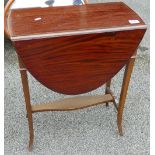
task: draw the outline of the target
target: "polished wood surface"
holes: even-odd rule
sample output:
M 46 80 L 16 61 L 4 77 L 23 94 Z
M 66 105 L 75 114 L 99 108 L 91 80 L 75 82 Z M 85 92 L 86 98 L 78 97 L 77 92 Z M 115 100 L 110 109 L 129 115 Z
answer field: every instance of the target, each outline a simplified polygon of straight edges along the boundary
M 121 27 L 129 27 L 136 26 L 145 25 L 141 18 L 131 9 L 128 6 L 121 2 L 114 2 L 112 3 L 108 3 L 92 4 L 77 6 L 54 7 L 42 8 L 17 9 L 13 10 L 10 11 L 9 20 L 9 29 L 11 37 L 23 36 L 36 35 L 54 33 L 62 33 L 64 32 L 69 34 L 70 32 L 79 31 L 99 29 Z M 138 23 L 131 24 L 129 20 L 137 20 Z M 39 20 L 34 20 L 36 19 L 41 19 Z
M 122 2 L 118 2 L 116 3 L 89 4 L 82 6 L 75 6 L 55 7 L 11 10 L 9 17 L 9 25 L 11 37 L 12 40 L 17 52 L 28 70 L 37 80 L 50 89 L 57 92 L 65 94 L 79 94 L 88 92 L 97 88 L 107 82 L 126 64 L 138 46 L 145 32 L 146 28 L 145 24 L 138 15 Z M 41 38 L 41 35 L 45 35 L 46 33 L 50 34 L 44 38 Z M 38 21 L 34 21 L 34 19 L 39 17 L 42 19 Z M 135 22 L 135 21 L 140 23 L 129 23 L 131 19 Z M 58 36 L 53 35 L 57 32 Z
M 5 37 L 10 38 L 10 36 L 7 25 L 8 17 L 7 19 L 10 10 L 13 9 L 19 9 L 39 7 L 47 7 L 51 6 L 49 7 L 62 6 L 73 5 L 77 5 L 88 4 L 88 0 L 83 0 L 85 1 L 80 0 L 76 0 L 76 3 L 75 0 L 69 1 L 68 0 L 64 1 L 54 0 L 53 3 L 51 3 L 46 0 L 36 0 L 38 1 L 32 0 L 31 3 L 29 1 L 25 0 L 7 0 L 7 2 L 5 6 L 4 13 L 4 31 Z
M 49 111 L 67 111 L 81 109 L 86 108 L 92 106 L 94 106 L 105 103 L 106 102 L 111 102 L 113 101 L 113 97 L 109 94 L 107 94 L 105 95 L 88 96 L 82 96 L 71 98 L 67 98 L 62 100 L 56 101 L 50 103 L 46 103 L 45 105 L 45 103 L 36 105 L 32 105 L 32 112 L 36 112 Z
M 87 92 L 95 89 L 102 85 L 108 81 L 126 64 L 129 59 L 133 54 L 135 50 L 138 46 L 143 36 L 145 30 L 134 30 L 130 31 L 126 31 L 109 33 L 97 34 L 80 35 L 54 38 L 18 41 L 14 42 L 14 45 L 17 50 L 17 52 L 20 56 L 29 72 L 39 81 L 47 87 L 52 90 L 60 93 L 67 94 L 79 94 Z

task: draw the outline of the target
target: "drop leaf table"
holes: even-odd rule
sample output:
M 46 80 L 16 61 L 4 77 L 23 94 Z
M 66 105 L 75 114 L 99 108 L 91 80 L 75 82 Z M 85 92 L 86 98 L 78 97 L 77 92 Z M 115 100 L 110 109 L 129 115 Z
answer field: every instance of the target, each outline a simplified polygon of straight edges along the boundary
M 19 70 L 20 70 L 28 121 L 30 138 L 29 144 L 29 148 L 31 151 L 34 137 L 32 114 L 36 112 L 51 111 L 57 111 L 74 110 L 88 107 L 103 103 L 106 103 L 107 107 L 109 103 L 113 103 L 117 110 L 117 118 L 118 130 L 121 136 L 122 134 L 122 116 L 129 83 L 134 64 L 137 49 L 145 33 L 147 27 L 141 18 L 130 8 L 122 2 L 116 2 L 92 4 L 88 4 L 87 1 L 78 0 L 66 0 L 62 2 L 61 0 L 38 0 L 38 4 L 33 4 L 26 0 L 10 0 L 7 4 L 5 10 L 5 33 L 11 40 L 17 52 L 19 60 Z M 49 103 L 31 105 L 27 74 L 27 70 L 33 76 L 42 84 L 48 88 L 56 92 L 69 95 L 76 95 L 89 92 L 105 84 L 106 86 L 104 95 L 88 96 L 81 96 L 73 98 L 69 98 Z M 125 71 L 121 90 L 119 103 L 117 104 L 113 93 L 110 87 L 112 78 L 125 66 Z

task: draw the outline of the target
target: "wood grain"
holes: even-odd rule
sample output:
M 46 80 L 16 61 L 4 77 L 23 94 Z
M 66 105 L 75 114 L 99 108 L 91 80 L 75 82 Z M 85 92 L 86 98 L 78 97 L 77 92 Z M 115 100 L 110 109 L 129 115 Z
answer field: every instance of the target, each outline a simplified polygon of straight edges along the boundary
M 127 31 L 117 32 L 98 34 L 93 34 L 73 36 L 61 37 L 56 38 L 40 39 L 24 41 L 20 41 L 14 42 L 14 46 L 16 47 L 17 51 L 24 63 L 29 72 L 39 81 L 47 87 L 52 90 L 60 93 L 67 94 L 79 94 L 88 92 L 97 88 L 112 78 L 127 62 L 134 52 L 138 46 L 144 34 L 144 30 L 133 30 L 131 31 Z
M 74 6 L 56 7 L 23 9 L 11 10 L 9 17 L 9 25 L 11 37 L 16 37 L 25 36 L 27 40 L 19 40 L 13 41 L 14 47 L 28 70 L 37 80 L 50 89 L 57 92 L 65 94 L 79 94 L 88 92 L 97 88 L 111 79 L 127 62 L 136 50 L 145 32 L 146 28 L 142 28 L 138 27 L 146 25 L 136 13 L 122 2 L 116 2 L 118 3 L 89 4 L 81 6 Z M 66 34 L 57 37 L 39 38 L 36 39 L 27 37 L 31 35 L 51 34 L 55 34 L 56 32 Z M 100 30 L 105 28 L 113 30 L 114 31 L 96 33 L 92 30 Z M 71 32 L 83 31 L 88 32 L 94 32 L 91 33 L 71 35 Z M 138 20 L 140 23 L 131 24 L 130 25 L 129 20 Z M 125 27 L 132 28 L 133 26 L 139 26 L 132 30 L 123 29 Z M 33 20 L 38 17 L 42 18 L 38 22 Z M 113 29 L 119 26 L 119 29 L 115 30 Z
M 40 8 L 19 9 L 11 10 L 10 13 L 9 18 L 9 22 L 8 26 L 11 37 L 20 36 L 38 35 L 43 34 L 63 32 L 68 32 L 69 33 L 73 31 L 86 30 L 90 30 L 108 28 L 123 27 L 132 26 L 145 25 L 141 18 L 131 9 L 128 6 L 121 2 L 115 2 L 111 3 L 108 3 L 90 4 L 78 6 L 71 6 Z M 140 23 L 131 24 L 130 25 L 129 20 L 138 20 L 139 22 Z M 36 18 L 41 18 L 41 20 L 35 21 Z

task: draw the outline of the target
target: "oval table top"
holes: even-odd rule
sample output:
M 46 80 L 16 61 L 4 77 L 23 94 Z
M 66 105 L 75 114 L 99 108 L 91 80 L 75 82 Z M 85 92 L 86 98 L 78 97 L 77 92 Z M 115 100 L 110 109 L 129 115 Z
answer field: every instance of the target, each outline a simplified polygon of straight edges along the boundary
M 65 94 L 79 94 L 88 92 L 97 88 L 111 79 L 124 66 L 135 52 L 146 30 L 146 26 L 142 19 L 131 9 L 122 2 L 114 3 L 92 4 L 77 6 L 64 6 L 39 8 L 17 9 L 11 9 L 8 20 L 8 26 L 13 44 L 19 56 L 30 73 L 40 82 L 48 88 L 54 91 Z

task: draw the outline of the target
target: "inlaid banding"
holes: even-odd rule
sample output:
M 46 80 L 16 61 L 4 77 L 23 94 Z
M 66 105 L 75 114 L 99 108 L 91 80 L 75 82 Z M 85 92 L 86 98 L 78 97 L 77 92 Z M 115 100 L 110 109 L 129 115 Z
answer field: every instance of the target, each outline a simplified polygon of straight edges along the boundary
M 123 27 L 118 27 L 103 29 L 98 29 L 86 30 L 82 30 L 70 32 L 61 32 L 55 33 L 41 34 L 35 35 L 21 36 L 11 37 L 11 39 L 12 41 L 25 40 L 39 39 L 44 38 L 50 38 L 61 37 L 66 36 L 81 35 L 87 34 L 100 33 L 112 32 L 125 31 L 130 30 L 141 29 L 145 29 L 148 27 L 145 25 L 141 25 L 139 26 L 133 26 L 127 27 L 129 26 Z

